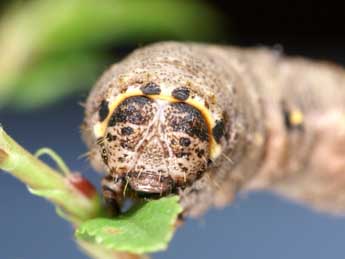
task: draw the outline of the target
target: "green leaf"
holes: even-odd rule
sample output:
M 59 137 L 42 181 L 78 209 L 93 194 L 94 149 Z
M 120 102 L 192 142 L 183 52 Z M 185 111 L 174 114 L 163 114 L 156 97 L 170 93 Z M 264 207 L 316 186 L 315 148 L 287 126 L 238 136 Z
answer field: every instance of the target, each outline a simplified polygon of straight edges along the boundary
M 174 225 L 177 219 L 178 214 L 181 213 L 182 209 L 178 202 L 178 196 L 163 198 L 156 200 L 143 203 L 135 206 L 126 213 L 116 218 L 111 219 L 107 218 L 98 218 L 87 221 L 80 225 L 76 232 L 76 238 L 98 244 L 108 249 L 139 254 L 155 252 L 166 249 L 168 243 L 171 239 L 175 229 Z

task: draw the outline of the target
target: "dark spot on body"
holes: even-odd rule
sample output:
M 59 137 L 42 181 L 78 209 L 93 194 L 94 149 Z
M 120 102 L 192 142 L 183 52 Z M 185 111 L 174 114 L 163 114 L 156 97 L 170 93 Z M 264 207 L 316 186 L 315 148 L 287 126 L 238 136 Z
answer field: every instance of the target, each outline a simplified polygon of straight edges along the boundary
M 180 145 L 186 147 L 188 147 L 191 143 L 190 139 L 189 138 L 181 137 L 179 140 Z
M 196 149 L 197 156 L 200 158 L 203 156 L 204 156 L 205 152 L 205 150 L 201 149 Z
M 124 135 L 131 135 L 134 131 L 132 127 L 123 127 L 121 130 L 121 134 Z
M 303 130 L 303 124 L 301 123 L 297 124 L 293 124 L 291 120 L 291 111 L 287 109 L 287 108 L 283 106 L 283 112 L 284 124 L 286 128 L 290 131 L 291 130 Z
M 199 178 L 203 175 L 204 171 L 197 171 L 197 178 Z
M 131 123 L 139 125 L 144 123 L 145 119 L 143 115 L 137 113 L 135 114 L 134 114 L 128 117 L 128 121 Z
M 177 99 L 183 101 L 188 99 L 189 97 L 190 92 L 188 88 L 184 87 L 179 87 L 181 88 L 177 88 L 172 91 L 172 96 Z
M 212 130 L 212 133 L 217 143 L 219 143 L 222 136 L 223 138 L 224 134 L 224 122 L 222 120 L 218 120 L 217 122 L 216 120 L 216 124 L 215 126 Z
M 290 130 L 294 127 L 293 126 L 290 121 L 290 114 L 288 110 L 284 109 L 283 110 L 284 124 L 287 129 Z
M 129 123 L 138 124 L 136 125 L 144 124 L 151 118 L 152 114 L 150 113 L 147 114 L 143 112 L 147 106 L 145 105 L 147 105 L 153 102 L 153 101 L 148 98 L 144 96 L 134 96 L 126 99 L 115 109 L 109 121 L 108 126 L 112 127 L 116 125 L 116 123 L 131 122 Z
M 208 135 L 208 128 L 207 124 L 200 111 L 196 109 L 192 106 L 188 104 L 181 102 L 171 104 L 172 110 L 170 115 L 169 113 L 169 124 L 173 129 L 175 131 L 180 131 L 184 132 L 193 137 L 196 137 L 203 141 L 208 141 L 209 136 Z
M 144 105 L 153 101 L 149 98 L 144 96 L 132 96 L 134 97 L 130 97 L 124 100 L 123 103 L 124 105 L 128 105 L 132 103 L 137 103 L 141 105 Z
M 129 146 L 127 142 L 121 142 L 120 144 L 122 148 L 127 149 Z
M 103 100 L 100 105 L 99 110 L 99 118 L 101 122 L 105 120 L 107 117 L 109 113 L 109 109 L 108 105 L 109 105 L 108 101 L 104 100 Z
M 187 157 L 187 159 L 190 155 L 190 153 L 188 152 L 178 152 L 176 155 L 177 158 Z
M 101 152 L 101 157 L 104 163 L 104 164 L 108 165 L 108 158 L 106 150 L 103 148 Z
M 116 123 L 124 122 L 126 119 L 126 118 L 125 114 L 120 113 L 116 113 L 112 115 L 109 121 L 108 126 L 112 127 L 116 125 Z
M 161 90 L 159 86 L 154 83 L 149 83 L 145 85 L 141 87 L 140 86 L 140 90 L 141 90 L 143 94 L 148 95 L 157 95 L 161 93 Z

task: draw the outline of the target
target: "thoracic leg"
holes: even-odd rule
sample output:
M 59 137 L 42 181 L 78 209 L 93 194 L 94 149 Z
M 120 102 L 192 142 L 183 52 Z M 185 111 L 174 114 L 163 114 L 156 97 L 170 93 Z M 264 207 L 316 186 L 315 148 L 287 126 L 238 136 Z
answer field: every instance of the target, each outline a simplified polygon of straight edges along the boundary
M 124 179 L 120 178 L 115 178 L 110 175 L 108 175 L 102 178 L 102 186 L 103 196 L 105 200 L 106 204 L 112 212 L 112 213 L 117 214 L 120 212 L 124 199 L 124 190 L 126 185 Z

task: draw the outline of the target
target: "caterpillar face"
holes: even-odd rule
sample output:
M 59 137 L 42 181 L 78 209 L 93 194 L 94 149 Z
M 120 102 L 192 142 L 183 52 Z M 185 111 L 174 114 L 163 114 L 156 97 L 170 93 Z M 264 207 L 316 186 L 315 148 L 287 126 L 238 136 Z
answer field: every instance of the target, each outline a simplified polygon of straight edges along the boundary
M 174 192 L 176 188 L 188 186 L 204 174 L 209 162 L 217 156 L 217 137 L 222 126 L 218 124 L 213 127 L 210 119 L 200 103 L 189 97 L 189 90 L 184 87 L 175 89 L 169 93 L 162 92 L 160 87 L 152 82 L 143 86 L 128 89 L 111 100 L 103 100 L 99 108 L 99 121 L 94 127 L 94 134 L 98 141 L 103 162 L 111 175 L 116 179 L 125 179 L 130 189 L 141 194 L 157 194 L 162 195 Z

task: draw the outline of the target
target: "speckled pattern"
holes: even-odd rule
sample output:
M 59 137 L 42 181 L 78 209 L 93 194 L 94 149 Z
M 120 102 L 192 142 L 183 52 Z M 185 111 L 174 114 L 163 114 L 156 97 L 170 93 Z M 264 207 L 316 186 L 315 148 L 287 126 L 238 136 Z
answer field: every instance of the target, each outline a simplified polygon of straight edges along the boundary
M 173 191 L 180 195 L 185 215 L 198 216 L 211 206 L 223 206 L 232 200 L 237 192 L 262 189 L 278 191 L 288 197 L 311 204 L 318 209 L 325 209 L 335 212 L 341 212 L 345 210 L 340 193 L 341 187 L 345 180 L 341 173 L 345 167 L 344 155 L 345 151 L 337 146 L 343 146 L 345 127 L 344 111 L 345 97 L 345 72 L 334 65 L 297 58 L 286 58 L 276 51 L 263 48 L 247 49 L 190 43 L 165 42 L 151 45 L 137 50 L 105 72 L 93 89 L 87 101 L 83 131 L 84 138 L 90 149 L 90 160 L 96 169 L 109 173 L 114 177 L 120 174 L 128 175 L 132 169 L 135 180 L 126 180 L 130 188 L 139 191 L 164 194 Z M 153 110 L 149 125 L 137 125 L 133 123 L 113 124 L 110 120 L 106 135 L 101 144 L 93 134 L 93 126 L 101 120 L 100 105 L 105 100 L 110 103 L 119 95 L 133 88 L 139 88 L 145 96 L 168 93 L 180 102 L 175 104 L 155 99 L 148 107 Z M 191 105 L 183 108 L 185 98 L 199 98 L 216 124 L 206 130 L 202 118 L 207 119 L 204 114 L 198 115 Z M 221 146 L 221 154 L 211 161 L 207 152 L 211 136 Z M 158 111 L 166 111 L 165 120 L 155 120 Z M 125 151 L 129 152 L 127 161 L 118 161 Z M 103 153 L 108 153 L 107 163 L 102 162 Z M 142 165 L 148 173 L 142 176 L 136 172 L 143 170 Z M 142 145 L 135 144 L 136 141 L 148 142 Z M 109 162 L 116 170 L 109 170 Z M 184 121 L 188 117 L 197 119 Z M 139 114 L 147 114 L 142 109 Z
M 155 193 L 162 194 L 169 194 L 189 185 L 203 174 L 207 166 L 209 147 L 208 127 L 200 112 L 187 104 L 153 100 L 144 96 L 135 96 L 126 99 L 115 109 L 108 123 L 105 136 L 99 143 L 103 153 L 102 159 L 107 168 L 107 172 L 115 179 L 122 178 L 127 180 L 120 183 L 128 182 L 129 191 L 144 193 L 150 196 Z

